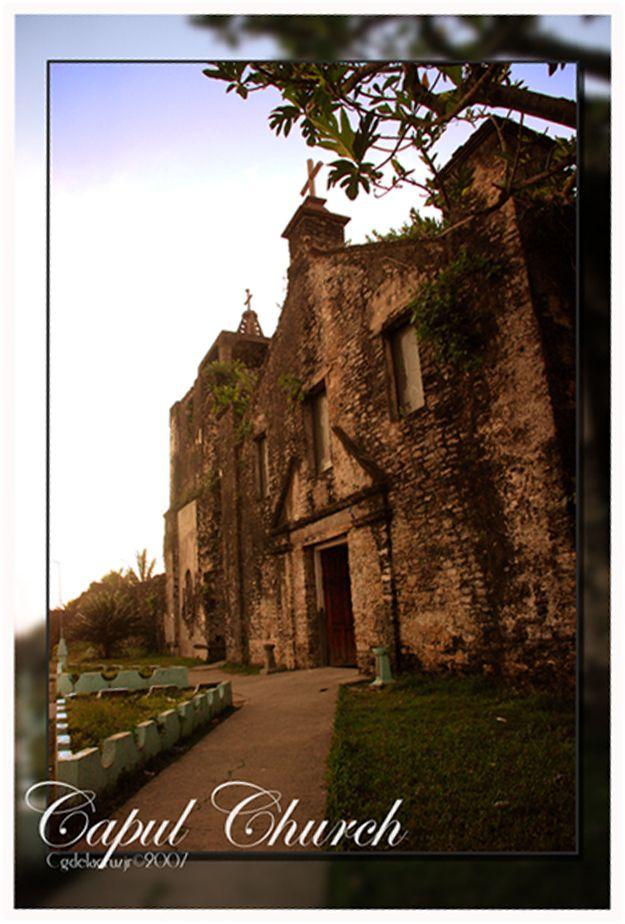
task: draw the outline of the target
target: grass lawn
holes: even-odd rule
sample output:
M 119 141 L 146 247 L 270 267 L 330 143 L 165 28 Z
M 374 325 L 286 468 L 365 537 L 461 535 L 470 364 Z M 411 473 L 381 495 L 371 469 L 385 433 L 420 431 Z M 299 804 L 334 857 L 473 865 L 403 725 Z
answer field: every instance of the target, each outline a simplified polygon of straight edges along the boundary
M 82 643 L 75 643 L 69 646 L 67 661 L 67 669 L 70 673 L 74 672 L 97 671 L 107 667 L 117 667 L 121 669 L 146 668 L 152 665 L 161 667 L 178 666 L 196 667 L 206 663 L 201 659 L 158 653 L 146 653 L 140 650 L 108 659 L 94 657 L 92 648 Z
M 194 695 L 192 690 L 182 690 L 177 693 L 160 693 L 149 695 L 145 692 L 132 693 L 127 695 L 98 699 L 95 694 L 79 694 L 66 700 L 72 751 L 76 752 L 86 747 L 97 747 L 106 737 L 122 731 L 130 731 L 139 723 L 150 719 L 182 702 L 186 701 Z
M 559 701 L 554 695 L 521 693 L 474 678 L 433 678 L 409 677 L 378 691 L 365 683 L 340 689 L 328 770 L 327 819 L 375 819 L 381 822 L 397 797 L 404 800 L 397 816 L 409 834 L 397 850 L 438 852 L 477 851 L 570 851 L 575 849 L 575 713 L 573 699 Z M 342 849 L 357 849 L 348 841 Z

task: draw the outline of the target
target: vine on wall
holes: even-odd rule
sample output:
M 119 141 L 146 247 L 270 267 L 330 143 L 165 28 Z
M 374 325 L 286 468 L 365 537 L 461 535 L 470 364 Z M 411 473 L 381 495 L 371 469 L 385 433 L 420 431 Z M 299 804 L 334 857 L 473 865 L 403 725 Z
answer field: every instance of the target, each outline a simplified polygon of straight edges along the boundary
M 304 400 L 303 384 L 299 378 L 290 372 L 280 373 L 278 380 L 278 384 L 292 402 L 300 402 Z
M 455 257 L 430 280 L 424 283 L 410 303 L 412 318 L 419 339 L 429 341 L 434 345 L 439 359 L 442 363 L 450 363 L 465 369 L 475 368 L 481 361 L 480 354 L 487 336 L 488 316 L 483 304 L 485 284 L 501 276 L 504 269 L 504 261 L 463 245 Z
M 256 382 L 257 376 L 256 372 L 239 360 L 227 361 L 221 361 L 217 360 L 209 364 L 203 372 L 204 384 L 211 399 L 213 410 L 216 414 L 221 414 L 231 407 L 236 421 L 237 436 L 240 440 L 250 432 L 251 426 L 247 413 Z

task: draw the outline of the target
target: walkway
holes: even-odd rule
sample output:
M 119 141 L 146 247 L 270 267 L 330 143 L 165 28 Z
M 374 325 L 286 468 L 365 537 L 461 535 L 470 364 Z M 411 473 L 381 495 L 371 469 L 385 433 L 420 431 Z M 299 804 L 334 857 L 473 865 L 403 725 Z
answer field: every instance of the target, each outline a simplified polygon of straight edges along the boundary
M 126 802 L 112 817 L 124 819 L 136 807 L 142 820 L 176 819 L 190 798 L 198 800 L 187 822 L 188 833 L 180 847 L 183 851 L 235 851 L 224 835 L 224 816 L 211 805 L 211 793 L 216 786 L 228 780 L 246 781 L 282 793 L 284 809 L 294 797 L 300 800 L 295 816 L 303 822 L 310 819 L 321 820 L 325 817 L 325 770 L 339 685 L 360 679 L 356 669 L 326 667 L 310 670 L 282 672 L 267 676 L 226 674 L 215 668 L 201 668 L 190 671 L 190 682 L 231 680 L 235 707 L 241 707 L 211 731 L 178 760 L 169 765 Z

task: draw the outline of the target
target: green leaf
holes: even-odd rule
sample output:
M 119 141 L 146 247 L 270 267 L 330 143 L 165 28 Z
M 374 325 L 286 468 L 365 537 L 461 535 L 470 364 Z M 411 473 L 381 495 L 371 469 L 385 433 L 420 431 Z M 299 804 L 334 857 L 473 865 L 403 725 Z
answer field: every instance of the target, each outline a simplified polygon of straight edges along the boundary
M 447 65 L 445 66 L 440 66 L 439 70 L 457 86 L 459 86 L 462 82 L 462 65 Z
M 320 139 L 316 142 L 317 146 L 334 152 L 340 154 L 344 153 L 344 149 L 342 144 L 338 142 L 325 139 Z
M 341 109 L 340 114 L 341 126 L 340 137 L 346 149 L 350 151 L 353 149 L 354 138 L 355 136 L 346 113 L 344 109 Z

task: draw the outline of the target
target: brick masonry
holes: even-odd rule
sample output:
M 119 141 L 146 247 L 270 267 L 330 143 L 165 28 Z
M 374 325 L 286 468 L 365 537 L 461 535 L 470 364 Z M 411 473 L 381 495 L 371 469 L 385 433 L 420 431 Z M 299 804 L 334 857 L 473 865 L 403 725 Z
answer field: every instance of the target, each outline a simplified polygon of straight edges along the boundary
M 164 524 L 168 595 L 165 640 L 178 652 L 262 663 L 264 643 L 274 643 L 277 664 L 290 669 L 327 664 L 328 652 L 319 547 L 333 541 L 347 541 L 357 663 L 364 672 L 373 670 L 372 645 L 387 644 L 395 666 L 421 670 L 477 670 L 537 679 L 573 680 L 575 653 L 575 563 L 573 499 L 575 446 L 575 355 L 574 222 L 544 208 L 529 210 L 512 199 L 470 232 L 426 242 L 402 240 L 345 247 L 343 240 L 345 218 L 328 213 L 320 199 L 307 199 L 286 228 L 290 257 L 287 297 L 274 335 L 221 333 L 201 363 L 192 389 L 171 408 L 171 498 Z M 395 413 L 387 335 L 421 285 L 453 256 L 459 244 L 480 239 L 481 245 L 506 259 L 501 279 L 484 284 L 477 309 L 489 319 L 481 366 L 470 372 L 440 362 L 430 341 L 418 343 L 425 405 L 405 417 Z M 245 434 L 232 407 L 215 412 L 202 372 L 213 362 L 239 360 L 257 372 Z M 467 164 L 473 172 L 474 191 L 488 204 L 504 174 L 494 131 L 480 129 L 446 166 L 447 175 Z M 309 395 L 323 382 L 326 388 L 331 430 L 332 467 L 316 475 Z M 265 434 L 268 448 L 268 497 L 260 498 L 256 438 Z M 285 387 L 285 378 L 300 385 L 299 395 Z M 536 158 L 546 142 L 536 138 Z

